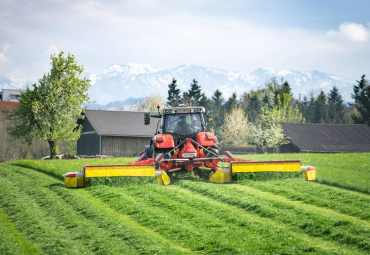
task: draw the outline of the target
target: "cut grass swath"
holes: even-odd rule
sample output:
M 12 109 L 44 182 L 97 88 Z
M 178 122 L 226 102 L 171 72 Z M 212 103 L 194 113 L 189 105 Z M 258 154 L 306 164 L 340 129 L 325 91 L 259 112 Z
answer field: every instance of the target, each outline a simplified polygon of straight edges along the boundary
M 97 206 L 86 200 L 89 196 L 85 190 L 73 190 L 65 189 L 61 183 L 51 178 L 38 173 L 23 170 L 12 167 L 14 169 L 1 170 L 6 173 L 8 178 L 1 178 L 1 182 L 6 188 L 0 198 L 1 203 L 7 213 L 12 215 L 11 220 L 19 224 L 28 224 L 24 234 L 41 247 L 46 253 L 75 254 L 85 253 L 118 254 L 158 253 L 175 254 L 188 253 L 185 249 L 174 246 L 154 234 L 146 233 L 139 227 L 134 228 L 133 224 L 115 220 L 112 216 L 112 212 L 108 207 L 108 217 L 104 213 L 103 205 Z M 26 209 L 18 208 L 7 205 L 12 197 L 17 206 L 31 205 Z M 19 189 L 19 187 L 28 187 L 25 189 Z M 38 186 L 32 185 L 37 182 Z
M 145 194 L 140 187 L 121 188 L 97 187 L 91 190 L 95 196 L 99 197 L 114 209 L 127 214 L 142 224 L 162 234 L 173 240 L 181 240 L 192 249 L 208 253 L 228 254 L 240 252 L 245 253 L 298 253 L 311 252 L 321 254 L 333 254 L 338 250 L 341 254 L 344 249 L 340 246 L 323 249 L 318 245 L 307 243 L 308 237 L 303 240 L 285 228 L 278 228 L 274 225 L 267 224 L 262 220 L 256 220 L 255 216 L 248 214 L 239 215 L 234 213 L 243 211 L 239 209 L 231 210 L 228 205 L 219 203 L 212 199 L 197 196 L 175 187 L 162 187 L 154 185 L 147 185 Z M 154 218 L 163 224 L 156 224 Z
M 333 214 L 329 211 L 322 212 L 318 207 L 316 211 L 312 206 L 308 211 L 308 207 L 300 206 L 287 199 L 271 194 L 262 193 L 258 190 L 246 186 L 238 185 L 218 185 L 217 190 L 209 183 L 183 181 L 177 184 L 185 188 L 201 194 L 238 207 L 254 213 L 259 216 L 268 218 L 283 224 L 289 225 L 292 231 L 308 234 L 312 236 L 319 236 L 325 240 L 337 242 L 339 244 L 344 244 L 353 245 L 365 251 L 370 251 L 370 224 L 359 219 L 355 222 L 352 222 L 353 219 L 346 215 Z

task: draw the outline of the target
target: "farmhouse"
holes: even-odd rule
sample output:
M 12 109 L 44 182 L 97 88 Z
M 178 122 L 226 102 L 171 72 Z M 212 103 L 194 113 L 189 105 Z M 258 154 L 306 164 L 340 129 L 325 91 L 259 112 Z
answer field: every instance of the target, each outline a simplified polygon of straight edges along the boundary
M 80 138 L 77 142 L 77 155 L 94 155 L 98 154 L 109 155 L 116 157 L 130 157 L 137 156 L 140 152 L 144 150 L 145 146 L 150 144 L 150 141 L 156 131 L 158 121 L 152 119 L 151 125 L 144 125 L 144 112 L 113 111 L 94 110 L 85 110 L 85 118 L 83 122 L 83 127 Z
M 281 123 L 284 133 L 289 139 L 291 143 L 281 146 L 272 152 L 279 153 L 291 153 L 302 152 L 306 153 L 311 152 L 370 152 L 370 127 L 365 124 L 332 124 L 302 123 Z

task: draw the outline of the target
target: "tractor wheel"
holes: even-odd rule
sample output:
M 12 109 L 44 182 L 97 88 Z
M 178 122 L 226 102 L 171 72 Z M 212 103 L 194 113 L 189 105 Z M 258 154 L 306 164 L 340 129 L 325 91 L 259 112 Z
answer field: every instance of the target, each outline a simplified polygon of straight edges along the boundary
M 151 148 L 149 146 L 145 148 L 145 158 L 146 160 L 150 158 L 151 158 L 152 154 L 151 152 Z
M 212 153 L 206 151 L 206 157 L 215 157 L 216 155 L 219 156 L 219 152 L 217 147 L 215 146 L 211 146 L 213 147 L 209 147 L 206 149 L 212 152 Z M 215 154 L 212 154 L 213 153 Z
M 153 145 L 151 148 L 151 157 L 154 159 L 156 159 L 156 151 Z

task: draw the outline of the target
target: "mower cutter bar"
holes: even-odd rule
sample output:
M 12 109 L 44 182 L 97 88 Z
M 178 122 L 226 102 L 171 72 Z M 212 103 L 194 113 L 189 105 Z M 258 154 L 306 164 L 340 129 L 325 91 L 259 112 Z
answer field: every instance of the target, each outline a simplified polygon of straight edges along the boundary
M 232 168 L 232 172 L 234 173 L 249 172 L 301 172 L 301 168 L 300 161 L 298 160 L 294 160 L 290 161 L 231 161 Z
M 101 165 L 103 166 L 85 166 L 84 170 L 85 172 L 85 176 L 86 178 L 93 177 L 116 177 L 120 176 L 143 177 L 147 176 L 148 177 L 154 177 L 155 175 L 155 167 L 153 166 L 142 166 L 138 165 L 136 166 L 132 165 L 120 166 L 107 166 Z

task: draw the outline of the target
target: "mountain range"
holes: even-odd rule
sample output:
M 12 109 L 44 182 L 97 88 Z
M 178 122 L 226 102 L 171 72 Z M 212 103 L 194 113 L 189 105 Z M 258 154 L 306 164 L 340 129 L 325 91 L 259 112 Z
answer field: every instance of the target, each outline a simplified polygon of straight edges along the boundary
M 88 108 L 98 108 L 102 109 L 117 108 L 129 104 L 133 104 L 152 94 L 159 94 L 167 96 L 168 85 L 175 77 L 182 92 L 188 90 L 193 79 L 198 81 L 204 93 L 210 97 L 216 89 L 222 90 L 225 100 L 234 92 L 240 95 L 253 89 L 263 88 L 266 82 L 274 75 L 278 80 L 282 78 L 290 83 L 293 95 L 297 98 L 300 93 L 303 96 L 312 93 L 316 93 L 321 89 L 327 93 L 336 84 L 345 101 L 351 101 L 350 95 L 353 90 L 353 85 L 357 83 L 355 80 L 321 72 L 314 70 L 308 71 L 276 70 L 269 68 L 259 68 L 250 73 L 244 73 L 224 70 L 194 65 L 180 65 L 176 67 L 168 69 L 159 69 L 149 65 L 139 64 L 114 64 L 109 66 L 102 71 L 97 73 L 84 73 L 83 75 L 91 80 L 92 85 L 89 91 L 90 99 L 97 102 L 88 106 Z M 21 88 L 28 80 L 18 77 L 12 77 L 0 76 L 0 88 Z
M 276 70 L 269 68 L 260 68 L 248 74 L 194 65 L 182 65 L 169 69 L 158 69 L 149 65 L 133 64 L 115 64 L 106 68 L 101 72 L 93 74 L 86 74 L 90 79 L 92 83 L 89 93 L 91 98 L 101 104 L 106 104 L 115 101 L 120 101 L 130 98 L 141 98 L 155 94 L 160 94 L 167 96 L 168 85 L 175 77 L 182 92 L 188 90 L 193 79 L 197 80 L 205 94 L 210 97 L 216 89 L 221 90 L 227 99 L 234 92 L 240 95 L 244 92 L 264 87 L 265 83 L 274 75 L 278 80 L 282 78 L 290 83 L 295 98 L 300 94 L 303 96 L 311 92 L 316 93 L 321 89 L 328 93 L 334 84 L 336 85 L 346 101 L 351 101 L 350 94 L 352 91 L 355 80 L 321 72 L 315 70 L 302 72 L 290 70 Z

